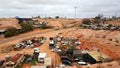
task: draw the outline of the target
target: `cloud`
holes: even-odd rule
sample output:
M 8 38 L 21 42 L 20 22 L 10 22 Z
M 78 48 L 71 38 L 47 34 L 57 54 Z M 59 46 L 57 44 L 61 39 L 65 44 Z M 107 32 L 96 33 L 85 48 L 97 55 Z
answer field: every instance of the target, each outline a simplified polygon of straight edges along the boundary
M 74 8 L 76 5 L 77 9 L 77 17 L 93 17 L 99 14 L 104 14 L 106 16 L 111 16 L 115 15 L 115 12 L 117 12 L 119 16 L 120 15 L 119 10 L 120 12 L 119 6 L 120 8 L 120 0 L 0 0 L 0 17 L 7 17 L 11 16 L 16 17 L 14 16 L 27 17 L 35 16 L 39 15 L 45 17 L 45 16 L 49 16 L 53 17 L 57 15 L 61 16 L 74 17 L 75 10 Z

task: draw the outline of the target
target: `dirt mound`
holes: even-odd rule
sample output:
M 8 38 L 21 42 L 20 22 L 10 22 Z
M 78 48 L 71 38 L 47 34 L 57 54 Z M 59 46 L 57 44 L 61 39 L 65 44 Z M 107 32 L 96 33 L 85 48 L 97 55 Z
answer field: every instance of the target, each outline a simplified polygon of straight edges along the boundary
M 67 32 L 64 32 L 63 36 L 64 35 L 68 37 L 74 37 L 79 39 L 82 43 L 82 46 L 81 44 L 80 49 L 87 50 L 85 49 L 90 50 L 98 50 L 98 49 L 102 52 L 108 55 L 111 59 L 115 60 L 120 58 L 120 44 L 119 46 L 120 42 L 119 40 L 118 39 L 116 43 L 116 40 L 113 39 L 117 39 L 115 38 L 120 39 L 120 34 L 119 36 L 120 32 L 118 31 L 112 31 L 114 32 L 110 31 L 106 31 L 104 30 L 100 31 L 102 30 L 97 31 L 86 29 L 79 29 L 77 30 L 75 29 Z M 108 39 L 111 38 L 112 38 L 112 40 Z
M 117 26 L 120 26 L 120 19 L 116 20 L 108 21 L 105 23 L 115 25 Z
M 49 23 L 48 24 L 49 26 L 53 26 L 53 27 L 57 26 L 61 28 L 63 27 L 63 24 L 65 24 L 65 25 L 78 23 L 79 25 L 82 21 L 82 19 L 66 19 L 61 18 L 57 19 L 35 19 L 38 20 L 40 22 L 44 21 Z
M 5 30 L 9 27 L 21 28 L 20 27 L 20 26 L 17 19 L 13 18 L 0 18 L 0 30 Z

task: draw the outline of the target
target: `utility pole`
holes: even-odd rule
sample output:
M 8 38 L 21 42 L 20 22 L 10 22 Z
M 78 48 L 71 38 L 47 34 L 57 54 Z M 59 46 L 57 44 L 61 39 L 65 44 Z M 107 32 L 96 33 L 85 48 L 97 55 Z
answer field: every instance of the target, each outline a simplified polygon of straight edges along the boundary
M 76 13 L 77 7 L 76 6 L 74 7 L 75 11 L 74 18 L 76 18 L 76 17 L 77 11 Z
M 115 12 L 115 15 L 117 19 L 117 12 Z

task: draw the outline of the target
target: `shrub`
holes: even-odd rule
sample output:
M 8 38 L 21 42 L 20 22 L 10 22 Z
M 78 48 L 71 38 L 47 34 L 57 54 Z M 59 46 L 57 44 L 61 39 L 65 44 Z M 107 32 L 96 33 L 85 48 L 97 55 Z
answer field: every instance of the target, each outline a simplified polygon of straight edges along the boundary
M 112 16 L 112 19 L 117 19 L 117 17 L 116 16 Z
M 4 36 L 6 37 L 10 37 L 16 35 L 16 28 L 10 27 L 12 28 L 8 28 L 5 33 Z

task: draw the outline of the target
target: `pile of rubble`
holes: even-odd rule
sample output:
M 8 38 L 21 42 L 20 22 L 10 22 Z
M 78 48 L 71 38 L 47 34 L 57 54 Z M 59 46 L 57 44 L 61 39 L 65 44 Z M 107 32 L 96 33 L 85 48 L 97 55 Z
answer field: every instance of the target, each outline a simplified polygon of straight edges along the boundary
M 63 37 L 60 33 L 55 36 L 57 37 L 50 37 L 50 39 L 49 46 L 51 50 L 52 48 L 52 51 L 57 50 L 58 51 L 60 51 L 64 50 L 69 49 L 70 46 L 79 45 L 82 43 L 80 42 L 76 39 L 72 37 L 70 37 L 66 38 L 68 37 Z
M 84 28 L 96 30 L 120 30 L 120 26 L 117 26 L 109 24 L 91 24 L 89 25 L 85 24 L 81 24 L 81 27 Z

